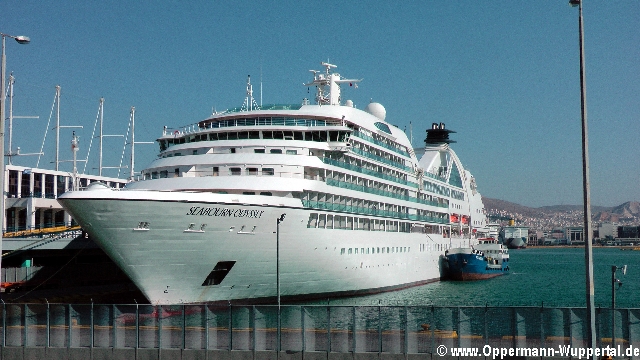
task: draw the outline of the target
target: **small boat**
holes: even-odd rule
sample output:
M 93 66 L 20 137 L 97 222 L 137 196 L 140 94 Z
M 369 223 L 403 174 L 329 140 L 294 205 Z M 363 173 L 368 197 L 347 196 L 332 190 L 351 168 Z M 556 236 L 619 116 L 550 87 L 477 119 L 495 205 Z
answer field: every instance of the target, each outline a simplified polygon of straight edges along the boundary
M 447 279 L 464 281 L 469 280 L 478 280 L 491 278 L 508 273 L 509 269 L 509 255 L 507 247 L 492 238 L 479 239 L 478 244 L 470 247 L 451 248 L 445 252 L 446 265 L 445 276 Z

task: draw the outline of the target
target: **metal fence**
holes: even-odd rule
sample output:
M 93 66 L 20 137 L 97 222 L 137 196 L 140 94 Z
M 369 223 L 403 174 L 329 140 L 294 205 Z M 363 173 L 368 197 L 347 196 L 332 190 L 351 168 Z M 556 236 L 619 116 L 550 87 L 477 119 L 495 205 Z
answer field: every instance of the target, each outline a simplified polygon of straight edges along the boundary
M 279 327 L 277 306 L 168 305 L 164 306 L 136 305 L 6 304 L 2 305 L 1 338 L 2 346 L 14 347 L 192 349 L 272 351 L 286 351 L 418 354 L 434 354 L 438 346 L 481 348 L 486 345 L 496 348 L 545 348 L 563 346 L 586 347 L 586 308 L 506 307 L 371 306 L 330 306 L 324 305 L 282 306 Z M 625 349 L 631 346 L 640 348 L 640 309 L 616 309 L 616 344 Z M 596 309 L 597 347 L 605 347 L 611 343 L 611 309 Z

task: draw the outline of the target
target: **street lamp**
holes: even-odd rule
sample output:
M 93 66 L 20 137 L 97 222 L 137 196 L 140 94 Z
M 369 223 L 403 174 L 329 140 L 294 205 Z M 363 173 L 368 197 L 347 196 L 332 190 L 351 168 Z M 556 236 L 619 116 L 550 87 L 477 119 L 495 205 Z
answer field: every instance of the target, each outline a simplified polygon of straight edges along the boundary
M 612 286 L 611 290 L 612 296 L 612 306 L 611 316 L 612 330 L 611 329 L 612 337 L 612 348 L 615 348 L 615 301 L 616 283 L 619 289 L 622 285 L 622 282 L 616 278 L 615 274 L 617 270 L 621 270 L 624 276 L 626 275 L 627 265 L 621 267 L 613 266 L 611 267 L 612 275 Z
M 591 213 L 589 175 L 588 136 L 586 94 L 585 64 L 584 49 L 584 37 L 582 7 L 582 0 L 569 0 L 569 4 L 579 8 L 579 34 L 581 101 L 582 146 L 583 184 L 584 227 L 585 251 L 586 299 L 588 330 L 588 347 L 592 349 L 596 346 L 595 308 L 594 299 L 594 281 L 593 262 Z
M 280 307 L 281 303 L 280 296 L 280 260 L 279 251 L 280 253 L 279 244 L 279 231 L 280 223 L 284 221 L 286 214 L 283 213 L 277 220 L 277 229 L 276 233 L 277 237 L 277 265 L 276 263 L 277 271 L 277 297 L 278 313 L 277 322 L 278 320 L 277 329 L 277 358 L 279 359 L 281 344 L 281 312 Z
M 0 205 L 0 256 L 2 252 L 2 240 L 4 228 L 5 214 L 5 175 L 6 177 L 4 158 L 5 157 L 4 150 L 5 143 L 4 139 L 5 121 L 5 71 L 6 65 L 5 44 L 5 40 L 7 37 L 15 39 L 20 44 L 27 44 L 30 42 L 30 38 L 26 36 L 16 36 L 0 33 L 2 40 L 1 68 L 0 83 L 1 83 L 0 90 L 1 91 L 0 98 L 0 172 L 1 170 L 0 183 L 1 198 Z M 0 257 L 0 275 L 1 273 L 1 255 Z

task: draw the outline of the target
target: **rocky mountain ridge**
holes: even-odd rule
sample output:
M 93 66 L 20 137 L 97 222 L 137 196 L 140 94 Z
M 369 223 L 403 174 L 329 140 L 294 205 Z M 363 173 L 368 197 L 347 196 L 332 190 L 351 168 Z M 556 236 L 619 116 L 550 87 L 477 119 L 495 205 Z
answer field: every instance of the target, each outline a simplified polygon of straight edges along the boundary
M 538 230 L 549 230 L 558 227 L 583 226 L 583 205 L 564 205 L 546 206 L 535 208 L 521 205 L 502 200 L 483 197 L 483 201 L 488 215 L 491 221 L 505 223 L 510 219 L 514 219 L 517 225 L 526 226 Z M 613 207 L 592 206 L 592 219 L 595 224 L 606 222 L 616 223 L 620 225 L 640 225 L 640 202 L 630 201 Z

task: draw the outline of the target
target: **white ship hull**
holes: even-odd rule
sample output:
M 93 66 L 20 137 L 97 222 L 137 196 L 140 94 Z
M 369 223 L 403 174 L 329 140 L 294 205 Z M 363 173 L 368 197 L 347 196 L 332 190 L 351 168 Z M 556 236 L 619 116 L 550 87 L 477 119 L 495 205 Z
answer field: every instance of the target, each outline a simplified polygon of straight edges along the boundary
M 277 219 L 284 213 L 287 219 L 281 223 L 279 232 L 281 296 L 301 298 L 379 292 L 437 281 L 440 277 L 440 256 L 453 240 L 431 234 L 308 228 L 309 211 L 300 207 L 299 200 L 267 198 L 265 200 L 290 201 L 285 204 L 253 204 L 248 201 L 258 197 L 192 193 L 167 193 L 148 191 L 114 191 L 104 190 L 69 193 L 61 201 L 85 230 L 124 271 L 153 304 L 214 302 L 241 299 L 263 299 L 276 297 Z M 205 280 L 216 264 L 222 261 L 236 261 L 220 285 L 202 286 Z M 138 228 L 141 222 L 148 223 L 148 229 Z M 348 250 L 358 248 L 358 255 Z M 462 239 L 454 239 L 453 247 Z

